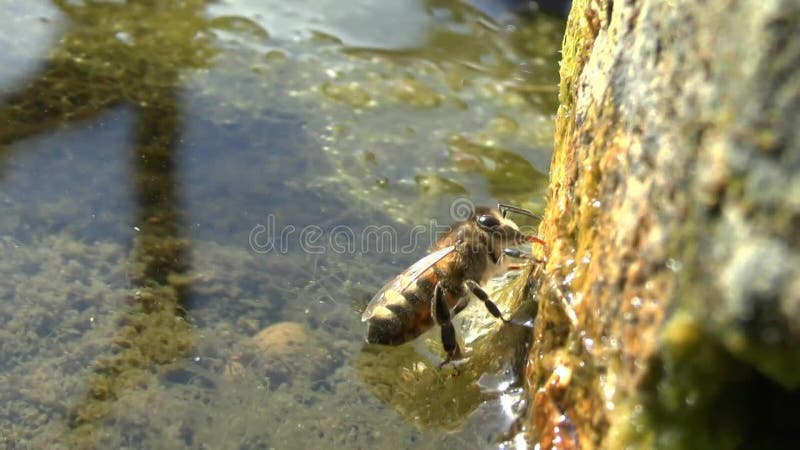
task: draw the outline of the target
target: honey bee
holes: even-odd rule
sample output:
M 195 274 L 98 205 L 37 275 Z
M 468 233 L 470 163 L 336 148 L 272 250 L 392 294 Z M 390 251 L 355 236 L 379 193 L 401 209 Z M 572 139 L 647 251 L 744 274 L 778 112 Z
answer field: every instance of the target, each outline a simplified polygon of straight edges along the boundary
M 362 316 L 362 322 L 367 322 L 366 341 L 373 344 L 398 345 L 414 339 L 436 324 L 441 327 L 441 339 L 446 356 L 441 365 L 463 358 L 451 319 L 468 305 L 471 293 L 481 300 L 491 315 L 507 323 L 500 310 L 481 287 L 487 280 L 504 270 L 503 257 L 508 256 L 536 261 L 541 261 L 516 249 L 508 247 L 528 242 L 546 245 L 542 240 L 534 236 L 523 234 L 515 223 L 506 217 L 510 211 L 539 218 L 528 210 L 508 205 L 498 204 L 497 208 L 485 207 L 476 207 L 468 219 L 453 224 L 445 235 L 436 242 L 429 253 L 384 286 L 371 300 Z

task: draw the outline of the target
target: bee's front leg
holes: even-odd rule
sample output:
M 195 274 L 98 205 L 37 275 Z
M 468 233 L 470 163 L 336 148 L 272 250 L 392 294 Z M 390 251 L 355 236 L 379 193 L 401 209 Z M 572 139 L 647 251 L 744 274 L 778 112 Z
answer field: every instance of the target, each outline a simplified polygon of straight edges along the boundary
M 445 360 L 439 365 L 441 367 L 453 360 L 461 359 L 462 355 L 457 341 L 454 327 L 451 321 L 451 317 L 450 312 L 444 297 L 444 287 L 440 281 L 436 286 L 434 291 L 434 295 L 431 301 L 431 314 L 434 320 L 441 328 L 441 338 L 446 355 Z
M 468 279 L 465 284 L 470 291 L 483 302 L 488 311 L 496 318 L 500 319 L 505 323 L 509 323 L 510 321 L 502 317 L 501 312 L 495 303 L 490 299 L 488 295 L 480 286 L 476 281 Z
M 504 248 L 503 253 L 509 257 L 531 261 L 538 264 L 542 264 L 546 263 L 546 259 L 542 258 L 537 258 L 528 253 L 522 251 L 515 248 Z M 524 267 L 521 265 L 512 265 L 507 267 L 511 270 L 515 270 Z
M 502 252 L 506 255 L 514 258 L 527 260 L 532 261 L 538 263 L 543 263 L 547 261 L 542 258 L 537 258 L 530 254 L 515 248 L 505 248 Z

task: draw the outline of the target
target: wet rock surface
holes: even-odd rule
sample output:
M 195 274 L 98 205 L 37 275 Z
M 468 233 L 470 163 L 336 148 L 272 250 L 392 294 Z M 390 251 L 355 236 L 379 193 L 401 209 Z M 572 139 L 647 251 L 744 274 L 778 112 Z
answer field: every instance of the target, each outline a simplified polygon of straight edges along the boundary
M 800 134 L 793 122 L 800 112 L 799 45 L 786 36 L 800 34 L 800 6 L 787 1 L 691 4 L 691 2 L 574 2 L 563 50 L 560 101 L 548 204 L 540 232 L 551 245 L 548 265 L 534 275 L 539 282 L 540 308 L 528 363 L 529 440 L 569 448 L 731 448 L 787 445 L 795 441 L 789 419 L 800 410 L 800 321 L 797 282 L 800 277 L 800 208 L 796 199 L 800 182 Z

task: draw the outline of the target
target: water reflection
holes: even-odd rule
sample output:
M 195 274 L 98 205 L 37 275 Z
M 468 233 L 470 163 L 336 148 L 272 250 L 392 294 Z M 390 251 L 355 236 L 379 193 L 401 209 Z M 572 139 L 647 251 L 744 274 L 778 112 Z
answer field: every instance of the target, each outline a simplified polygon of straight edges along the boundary
M 550 115 L 555 106 L 556 54 L 543 56 L 542 49 L 550 47 L 554 23 L 542 18 L 526 26 L 496 24 L 481 12 L 464 3 L 428 2 L 425 7 L 442 23 L 429 32 L 424 46 L 384 49 L 345 46 L 342 51 L 358 59 L 359 65 L 331 69 L 332 75 L 323 92 L 334 102 L 350 105 L 349 113 L 336 113 L 326 127 L 324 147 L 339 175 L 337 182 L 349 187 L 351 196 L 374 207 L 379 205 L 396 220 L 414 224 L 426 220 L 466 191 L 476 202 L 491 204 L 498 199 L 535 209 L 541 206 L 539 198 L 530 192 L 543 192 L 553 131 Z M 396 111 L 405 111 L 405 119 L 397 120 Z
M 101 356 L 93 364 L 88 380 L 86 397 L 70 407 L 68 415 L 73 445 L 84 445 L 95 429 L 113 410 L 115 401 L 144 381 L 155 365 L 169 364 L 185 356 L 192 345 L 191 328 L 184 318 L 185 294 L 190 287 L 188 249 L 176 171 L 182 133 L 181 72 L 207 66 L 214 52 L 209 42 L 203 1 L 177 2 L 157 9 L 152 1 L 132 1 L 123 3 L 89 2 L 81 4 L 55 0 L 55 4 L 70 20 L 46 65 L 21 88 L 3 96 L 0 119 L 5 125 L 0 132 L 1 157 L 6 159 L 15 142 L 98 116 L 108 109 L 130 104 L 134 112 L 132 145 L 130 158 L 136 205 L 134 242 L 128 269 L 132 286 L 126 311 L 120 314 L 118 331 L 109 354 Z M 171 23 L 167 29 L 156 24 Z
M 425 252 L 425 241 L 413 255 L 364 252 L 310 254 L 296 245 L 281 253 L 257 254 L 248 247 L 248 232 L 273 212 L 279 226 L 362 227 L 389 224 L 402 236 L 432 216 L 445 221 L 451 197 L 471 196 L 479 201 L 514 200 L 535 205 L 548 158 L 543 143 L 550 139 L 548 96 L 505 89 L 556 79 L 524 64 L 503 28 L 461 2 L 370 3 L 356 15 L 325 16 L 339 4 L 323 1 L 300 6 L 283 3 L 272 9 L 251 2 L 159 1 L 132 0 L 124 2 L 53 0 L 63 18 L 44 64 L 0 99 L 0 185 L 8 214 L 0 220 L 0 271 L 8 281 L 0 286 L 0 316 L 8 331 L 0 331 L 3 352 L 0 425 L 6 443 L 25 438 L 42 445 L 259 447 L 333 443 L 350 448 L 389 442 L 402 446 L 452 446 L 473 443 L 470 427 L 450 436 L 421 430 L 430 427 L 458 429 L 489 395 L 474 385 L 484 371 L 503 371 L 489 349 L 519 342 L 512 327 L 475 346 L 475 364 L 449 381 L 429 371 L 417 380 L 387 377 L 428 362 L 401 351 L 360 353 L 362 328 L 350 303 L 369 296 L 387 278 Z M 300 334 L 283 354 L 254 338 L 275 325 Z M 558 35 L 538 41 L 548 58 L 555 58 Z M 373 381 L 403 394 L 387 398 Z M 398 409 L 412 425 L 407 427 L 382 401 Z M 438 401 L 413 404 L 420 392 Z M 381 23 L 392 23 L 401 31 L 387 34 Z

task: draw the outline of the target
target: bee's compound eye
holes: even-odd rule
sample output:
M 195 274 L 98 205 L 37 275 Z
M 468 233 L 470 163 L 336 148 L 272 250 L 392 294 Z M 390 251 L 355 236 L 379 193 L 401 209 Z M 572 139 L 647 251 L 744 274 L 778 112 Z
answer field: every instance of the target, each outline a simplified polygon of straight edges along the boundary
M 477 218 L 477 222 L 481 227 L 485 228 L 494 229 L 500 225 L 500 221 L 496 217 L 489 215 L 482 215 Z

